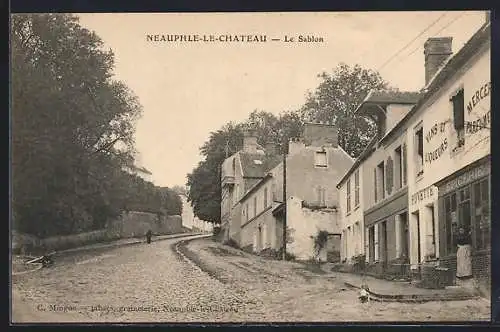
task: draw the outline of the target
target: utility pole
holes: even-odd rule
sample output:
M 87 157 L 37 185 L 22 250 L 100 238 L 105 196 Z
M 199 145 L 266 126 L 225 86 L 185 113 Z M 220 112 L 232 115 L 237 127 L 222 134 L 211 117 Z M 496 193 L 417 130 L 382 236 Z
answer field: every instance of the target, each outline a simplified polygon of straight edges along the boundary
M 283 197 L 284 209 L 283 216 L 284 214 L 283 225 L 283 255 L 281 259 L 286 260 L 287 228 L 287 202 L 286 173 L 286 144 L 283 144 L 283 152 L 282 150 L 283 156 Z

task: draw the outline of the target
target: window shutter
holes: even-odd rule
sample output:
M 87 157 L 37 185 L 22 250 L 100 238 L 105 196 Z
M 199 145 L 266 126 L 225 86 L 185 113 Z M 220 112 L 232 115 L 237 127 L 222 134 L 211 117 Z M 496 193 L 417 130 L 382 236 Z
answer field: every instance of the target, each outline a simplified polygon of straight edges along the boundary
M 402 157 L 402 181 L 403 185 L 406 185 L 407 181 L 407 155 L 406 144 L 403 144 L 401 149 Z
M 462 88 L 452 99 L 453 106 L 454 124 L 455 129 L 459 130 L 464 128 L 464 93 Z
M 377 190 L 378 192 L 377 183 L 377 170 L 378 169 L 374 168 L 374 202 L 377 202 L 378 198 L 377 197 Z

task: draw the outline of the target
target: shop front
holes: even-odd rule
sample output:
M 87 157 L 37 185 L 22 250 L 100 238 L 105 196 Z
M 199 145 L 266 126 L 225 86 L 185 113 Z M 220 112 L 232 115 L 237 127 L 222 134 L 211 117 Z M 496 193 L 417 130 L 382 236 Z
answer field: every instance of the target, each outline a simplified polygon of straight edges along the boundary
M 390 276 L 398 278 L 406 278 L 409 274 L 409 259 L 410 243 L 408 217 L 408 196 L 407 189 L 404 188 L 386 200 L 366 211 L 364 215 L 365 229 L 366 236 L 365 238 L 367 250 L 368 272 L 381 276 Z
M 490 289 L 491 254 L 490 231 L 491 227 L 490 200 L 491 173 L 490 154 L 454 173 L 435 184 L 438 189 L 439 219 L 439 256 L 440 265 L 448 268 L 451 273 L 450 283 L 456 283 L 457 269 L 459 263 L 459 277 L 470 278 L 475 280 L 480 289 L 486 291 Z M 460 248 L 466 244 L 470 264 L 470 272 L 460 276 L 462 269 L 462 258 Z

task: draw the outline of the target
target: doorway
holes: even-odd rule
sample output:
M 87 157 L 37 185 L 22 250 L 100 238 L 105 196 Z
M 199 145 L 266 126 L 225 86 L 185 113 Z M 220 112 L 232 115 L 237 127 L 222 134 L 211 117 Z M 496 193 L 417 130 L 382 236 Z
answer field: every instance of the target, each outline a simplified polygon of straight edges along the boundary
M 410 240 L 409 227 L 408 216 L 406 212 L 399 215 L 400 228 L 400 232 L 401 254 L 401 258 L 403 259 L 404 263 L 409 263 Z
M 416 242 L 417 240 L 417 262 L 418 266 L 420 266 L 421 260 L 421 243 L 420 226 L 419 211 L 417 211 L 412 213 L 412 216 L 415 221 L 416 233 L 417 237 Z
M 387 221 L 383 221 L 382 223 L 381 221 L 381 242 L 382 242 L 380 247 L 381 253 L 380 251 L 380 256 L 382 264 L 385 268 L 387 267 L 388 255 L 387 233 Z

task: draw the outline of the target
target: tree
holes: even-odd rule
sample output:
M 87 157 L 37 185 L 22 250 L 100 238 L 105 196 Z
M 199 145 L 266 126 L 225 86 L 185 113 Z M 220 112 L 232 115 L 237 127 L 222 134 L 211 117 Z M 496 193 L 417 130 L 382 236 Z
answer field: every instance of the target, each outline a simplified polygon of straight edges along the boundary
M 302 116 L 297 112 L 287 112 L 283 113 L 278 116 L 268 112 L 255 110 L 250 114 L 248 119 L 243 123 L 243 127 L 255 129 L 259 144 L 260 144 L 264 147 L 268 143 L 272 143 L 277 144 L 278 153 L 282 153 L 287 151 L 289 138 L 296 137 L 302 135 L 304 121 Z
M 352 66 L 342 63 L 329 74 L 325 72 L 318 75 L 322 81 L 313 93 L 309 93 L 306 102 L 300 111 L 303 117 L 311 121 L 318 121 L 331 122 L 339 128 L 339 145 L 348 153 L 353 157 L 357 157 L 364 149 L 375 134 L 376 130 L 375 124 L 364 117 L 358 116 L 354 114 L 355 109 L 363 100 L 370 90 L 394 90 L 381 78 L 380 74 L 372 70 L 365 69 L 358 65 Z
M 220 179 L 221 173 L 220 169 L 223 162 L 226 158 L 243 148 L 243 131 L 248 128 L 255 129 L 259 144 L 264 147 L 267 142 L 277 143 L 278 153 L 282 153 L 282 147 L 288 148 L 288 140 L 301 134 L 303 123 L 299 114 L 295 112 L 287 112 L 277 117 L 271 113 L 263 111 L 253 111 L 245 122 L 240 124 L 228 123 L 219 130 L 211 133 L 208 141 L 204 143 L 200 150 L 205 159 L 199 163 L 192 173 L 188 175 L 188 199 L 192 204 L 195 215 L 200 219 L 219 224 L 220 220 L 221 186 Z
M 200 149 L 204 158 L 188 177 L 189 199 L 192 203 L 195 215 L 201 219 L 217 223 L 220 222 L 220 205 L 221 201 L 220 172 L 221 165 L 226 158 L 242 148 L 243 136 L 243 129 L 248 128 L 255 129 L 259 144 L 263 146 L 270 141 L 278 145 L 278 153 L 287 152 L 289 139 L 302 135 L 304 121 L 316 121 L 331 122 L 339 128 L 339 145 L 347 151 L 351 156 L 356 157 L 360 154 L 375 134 L 375 124 L 365 118 L 354 114 L 355 109 L 362 101 L 370 90 L 385 90 L 390 89 L 385 81 L 374 71 L 362 68 L 358 65 L 351 67 L 345 64 L 340 64 L 331 74 L 323 73 L 318 76 L 323 80 L 313 93 L 309 93 L 306 102 L 300 110 L 286 112 L 278 116 L 268 112 L 255 110 L 250 114 L 248 119 L 241 123 L 229 123 L 216 132 L 212 132 L 209 138 Z
M 158 187 L 157 189 L 161 196 L 162 206 L 166 211 L 168 215 L 181 215 L 183 206 L 182 205 L 182 201 L 178 193 L 172 189 L 165 187 Z
M 182 195 L 187 195 L 188 191 L 188 189 L 184 186 L 182 186 L 176 185 L 172 187 L 172 190 L 176 192 L 177 194 Z
M 12 151 L 13 209 L 15 213 L 14 227 L 23 232 L 44 236 L 76 232 L 103 227 L 107 219 L 119 214 L 124 203 L 128 177 L 121 171 L 122 166 L 133 164 L 134 146 L 134 125 L 141 113 L 141 107 L 138 100 L 124 84 L 112 79 L 114 60 L 113 52 L 102 50 L 103 43 L 98 36 L 80 26 L 76 16 L 65 14 L 17 14 L 12 16 L 11 44 L 12 60 Z
M 220 168 L 226 157 L 233 154 L 242 148 L 243 140 L 243 133 L 241 124 L 228 123 L 219 130 L 211 133 L 209 139 L 200 149 L 201 153 L 204 157 L 204 160 L 200 161 L 197 167 L 188 176 L 187 186 L 189 187 L 188 200 L 192 205 L 194 214 L 200 219 L 214 223 L 220 223 L 220 218 L 221 188 L 220 179 L 221 173 Z

